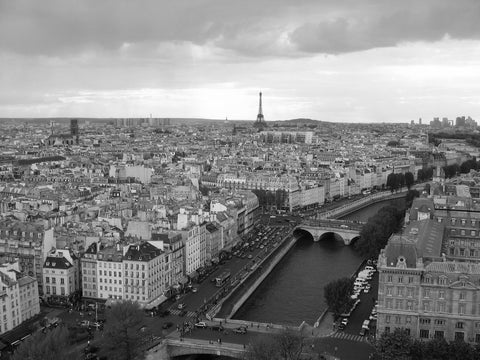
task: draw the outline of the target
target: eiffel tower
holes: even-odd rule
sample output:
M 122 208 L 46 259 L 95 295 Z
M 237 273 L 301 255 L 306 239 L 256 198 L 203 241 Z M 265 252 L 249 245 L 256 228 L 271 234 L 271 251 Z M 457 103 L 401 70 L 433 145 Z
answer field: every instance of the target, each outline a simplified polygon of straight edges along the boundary
M 262 108 L 262 94 L 260 91 L 259 96 L 259 109 L 258 113 L 257 118 L 254 124 L 254 127 L 259 129 L 259 131 L 266 127 L 267 127 L 266 123 L 264 119 Z

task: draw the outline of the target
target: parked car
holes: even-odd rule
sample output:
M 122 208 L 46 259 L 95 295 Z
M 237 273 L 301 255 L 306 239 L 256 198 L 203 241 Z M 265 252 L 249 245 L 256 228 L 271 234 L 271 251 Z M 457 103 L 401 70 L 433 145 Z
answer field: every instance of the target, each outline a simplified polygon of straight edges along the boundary
M 235 332 L 233 333 L 242 334 L 246 334 L 247 332 L 247 328 L 243 326 L 239 327 L 233 330 Z
M 359 335 L 361 336 L 365 336 L 365 335 L 367 331 L 365 328 L 362 328 L 360 331 Z
M 193 294 L 194 293 L 198 292 L 198 288 L 197 287 L 193 287 L 192 290 Z
M 178 307 L 179 310 L 181 310 L 185 308 L 185 304 L 183 303 L 179 303 L 177 307 Z
M 197 322 L 199 323 L 195 323 L 194 326 L 198 328 L 207 328 L 207 326 L 205 322 Z

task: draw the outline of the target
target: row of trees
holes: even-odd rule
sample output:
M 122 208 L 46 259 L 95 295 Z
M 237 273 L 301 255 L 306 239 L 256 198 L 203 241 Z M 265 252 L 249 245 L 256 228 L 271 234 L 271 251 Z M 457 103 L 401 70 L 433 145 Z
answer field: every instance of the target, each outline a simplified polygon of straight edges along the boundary
M 392 332 L 382 334 L 376 343 L 375 359 L 382 360 L 437 360 L 441 359 L 458 360 L 476 360 L 480 359 L 480 345 L 473 346 L 461 340 L 448 342 L 444 339 L 432 339 L 428 341 L 423 341 L 412 338 L 405 329 L 397 328 Z
M 401 227 L 404 217 L 404 209 L 399 209 L 390 205 L 381 208 L 374 216 L 369 219 L 360 232 L 360 238 L 354 245 L 355 248 L 359 253 L 367 258 L 377 258 L 380 250 L 385 247 L 392 233 L 399 231 Z
M 110 359 L 127 360 L 132 360 L 138 358 L 141 353 L 141 341 L 147 334 L 139 330 L 145 325 L 145 318 L 143 313 L 138 304 L 130 301 L 124 301 L 112 305 L 106 312 L 106 321 L 100 347 L 100 354 L 103 354 Z M 20 345 L 13 355 L 12 360 L 34 360 L 79 358 L 78 351 L 72 350 L 74 335 L 64 325 L 46 333 L 38 332 L 29 338 Z
M 392 192 L 402 188 L 406 185 L 409 190 L 414 183 L 414 175 L 410 172 L 406 172 L 405 174 L 401 173 L 392 173 L 388 175 L 386 185 Z
M 433 167 L 429 167 L 427 168 L 423 168 L 417 171 L 417 178 L 419 182 L 425 181 L 431 179 L 433 175 L 434 169 Z

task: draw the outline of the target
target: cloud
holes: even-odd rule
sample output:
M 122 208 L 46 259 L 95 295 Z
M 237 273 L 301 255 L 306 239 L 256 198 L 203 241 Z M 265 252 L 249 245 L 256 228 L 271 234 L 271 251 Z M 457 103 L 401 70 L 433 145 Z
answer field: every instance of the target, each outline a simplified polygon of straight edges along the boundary
M 477 19 L 480 15 L 480 2 L 472 0 L 451 1 L 447 0 L 432 0 L 430 1 L 403 1 L 395 3 L 390 1 L 381 2 L 377 1 L 365 2 L 376 5 L 364 9 L 358 8 L 346 9 L 335 17 L 323 19 L 319 21 L 302 24 L 290 33 L 290 38 L 299 50 L 309 53 L 322 53 L 335 54 L 365 50 L 381 47 L 387 47 L 396 46 L 403 43 L 420 41 L 427 42 L 437 41 L 447 37 L 458 39 L 480 39 L 480 23 Z

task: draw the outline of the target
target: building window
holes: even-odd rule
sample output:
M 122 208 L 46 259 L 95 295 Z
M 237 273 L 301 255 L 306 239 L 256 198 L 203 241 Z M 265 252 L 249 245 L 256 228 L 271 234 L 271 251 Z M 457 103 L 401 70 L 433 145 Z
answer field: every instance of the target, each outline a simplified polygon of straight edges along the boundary
M 385 323 L 389 324 L 391 319 L 391 316 L 390 315 L 386 315 L 385 318 Z
M 466 314 L 466 304 L 459 304 L 459 314 L 463 315 Z
M 436 330 L 434 333 L 434 337 L 437 339 L 443 339 L 444 337 L 444 331 Z
M 389 296 L 392 296 L 392 288 L 391 287 L 387 287 L 386 291 L 387 289 L 387 294 L 385 295 Z
M 399 276 L 398 279 L 398 283 L 403 283 L 403 276 Z
M 455 254 L 455 249 L 453 248 L 449 248 L 449 255 L 454 256 Z
M 459 295 L 460 300 L 465 300 L 466 298 L 466 293 L 465 291 L 461 291 Z
M 430 311 L 430 302 L 428 301 L 424 301 L 423 304 L 423 310 L 426 311 Z
M 439 299 L 444 299 L 445 297 L 445 291 L 441 290 L 439 292 Z
M 446 278 L 444 277 L 440 277 L 439 280 L 439 284 L 441 285 L 445 285 L 446 283 Z
M 431 323 L 431 319 L 427 318 L 420 318 L 420 324 L 429 324 Z
M 393 282 L 393 278 L 392 275 L 388 275 L 387 278 L 387 282 L 392 283 Z
M 446 312 L 445 311 L 445 307 L 446 308 L 445 302 L 439 302 L 438 305 L 438 311 L 442 313 Z
M 441 325 L 441 326 L 445 325 L 445 320 L 441 319 L 436 319 L 435 321 L 435 325 Z
M 395 324 L 401 324 L 401 317 L 400 316 L 396 316 L 395 319 Z
M 413 310 L 413 305 L 412 301 L 408 301 L 407 304 L 407 310 L 411 310 L 409 311 Z
M 407 288 L 407 297 L 413 297 L 414 289 L 415 288 Z
M 409 276 L 408 281 L 408 283 L 413 283 L 414 279 L 414 277 L 413 276 Z
M 462 322 L 458 322 L 455 324 L 455 328 L 458 329 L 463 329 L 464 327 L 464 323 Z
M 428 284 L 431 283 L 431 279 L 430 276 L 426 276 L 424 279 L 424 282 Z
M 404 288 L 402 287 L 398 287 L 397 290 L 397 296 L 403 296 L 404 292 Z
M 406 321 L 406 324 L 410 324 L 411 322 L 411 316 L 407 316 L 406 319 L 405 323 Z
M 429 298 L 430 296 L 430 289 L 426 288 L 425 290 L 424 288 L 424 296 L 425 298 Z
M 460 341 L 464 340 L 464 332 L 455 332 L 455 340 L 460 340 Z
M 423 329 L 421 329 L 420 332 L 420 338 L 428 339 L 429 337 L 429 330 Z
M 476 333 L 478 334 L 475 334 L 475 341 L 476 343 L 480 343 L 480 334 Z

